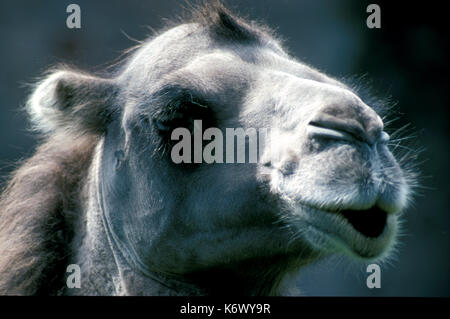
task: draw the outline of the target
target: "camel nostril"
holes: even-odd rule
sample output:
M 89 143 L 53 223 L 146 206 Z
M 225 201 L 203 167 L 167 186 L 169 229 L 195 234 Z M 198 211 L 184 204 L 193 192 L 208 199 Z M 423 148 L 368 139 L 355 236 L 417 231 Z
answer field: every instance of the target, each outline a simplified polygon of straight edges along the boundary
M 265 167 L 272 167 L 273 166 L 271 161 L 265 161 L 261 164 Z
M 381 125 L 370 123 L 368 123 L 366 129 L 356 120 L 351 118 L 343 119 L 327 115 L 328 114 L 322 114 L 309 122 L 311 128 L 311 132 L 315 135 L 330 138 L 352 141 L 358 141 L 373 145 L 378 142 L 381 143 L 387 143 L 391 137 L 387 133 L 383 131 L 383 126 L 381 121 Z
M 282 173 L 282 174 L 286 176 L 294 174 L 295 172 L 298 167 L 298 163 L 297 162 L 289 161 L 282 166 L 280 170 Z
M 353 141 L 357 140 L 363 142 L 367 143 L 372 144 L 367 133 L 359 123 L 355 120 L 351 119 L 345 120 L 337 118 L 331 118 L 328 116 L 321 116 L 313 120 L 308 123 L 314 135 L 331 138 Z

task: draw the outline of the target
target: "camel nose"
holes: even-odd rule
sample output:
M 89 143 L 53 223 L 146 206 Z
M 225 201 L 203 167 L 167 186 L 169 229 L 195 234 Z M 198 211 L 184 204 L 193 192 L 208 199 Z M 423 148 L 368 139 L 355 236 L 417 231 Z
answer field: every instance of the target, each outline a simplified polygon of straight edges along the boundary
M 375 111 L 368 106 L 363 104 L 352 104 L 348 105 L 335 105 L 323 107 L 315 113 L 309 123 L 309 127 L 313 135 L 318 135 L 331 138 L 352 141 L 357 140 L 372 145 L 379 142 L 386 143 L 389 139 L 389 135 L 383 131 L 384 126 L 382 121 Z

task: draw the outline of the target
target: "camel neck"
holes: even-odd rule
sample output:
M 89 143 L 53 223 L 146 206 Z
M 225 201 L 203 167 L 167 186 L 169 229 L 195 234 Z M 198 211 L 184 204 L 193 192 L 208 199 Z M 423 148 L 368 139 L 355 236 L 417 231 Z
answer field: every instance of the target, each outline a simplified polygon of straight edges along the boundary
M 151 273 L 140 267 L 134 267 L 118 246 L 108 226 L 103 210 L 101 190 L 98 177 L 101 155 L 101 144 L 100 142 L 92 162 L 85 192 L 87 206 L 84 209 L 83 227 L 85 232 L 73 242 L 80 248 L 72 262 L 80 266 L 81 276 L 81 288 L 65 288 L 63 293 L 71 295 L 201 295 L 206 294 L 191 283 L 185 282 L 177 278 L 167 276 L 160 273 Z

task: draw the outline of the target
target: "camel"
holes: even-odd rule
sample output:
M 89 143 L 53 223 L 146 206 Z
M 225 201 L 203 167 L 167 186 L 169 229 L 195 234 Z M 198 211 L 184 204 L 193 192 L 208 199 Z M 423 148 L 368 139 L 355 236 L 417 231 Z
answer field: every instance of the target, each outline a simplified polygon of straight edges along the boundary
M 41 142 L 34 155 L 17 168 L 3 191 L 0 202 L 0 294 L 30 295 L 281 295 L 289 293 L 289 276 L 299 273 L 302 267 L 327 256 L 341 254 L 360 261 L 381 261 L 391 254 L 396 245 L 400 216 L 411 200 L 413 179 L 391 152 L 389 139 L 378 111 L 366 103 L 353 88 L 303 63 L 286 53 L 281 43 L 269 28 L 237 16 L 218 2 L 194 8 L 191 18 L 158 33 L 134 47 L 123 61 L 107 74 L 97 74 L 62 65 L 53 68 L 36 84 L 27 104 L 27 111 Z M 194 121 L 202 121 L 202 129 L 212 128 L 225 132 L 227 128 L 269 129 L 257 162 L 175 162 L 171 156 L 176 141 L 172 134 L 178 127 L 192 133 Z M 69 265 L 79 265 L 80 288 L 67 287 L 66 270 Z

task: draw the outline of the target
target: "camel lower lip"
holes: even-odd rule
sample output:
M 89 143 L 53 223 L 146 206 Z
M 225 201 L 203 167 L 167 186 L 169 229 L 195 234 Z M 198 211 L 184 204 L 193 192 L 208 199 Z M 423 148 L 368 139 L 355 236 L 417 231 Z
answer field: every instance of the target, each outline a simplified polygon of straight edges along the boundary
M 343 251 L 360 258 L 367 259 L 377 258 L 384 254 L 389 248 L 393 242 L 396 231 L 396 217 L 381 210 L 375 207 L 365 210 L 342 210 L 333 212 L 309 206 L 301 205 L 298 211 L 299 218 L 298 220 L 300 229 L 306 223 L 308 230 L 305 235 L 306 238 L 312 245 L 320 250 L 333 251 Z

